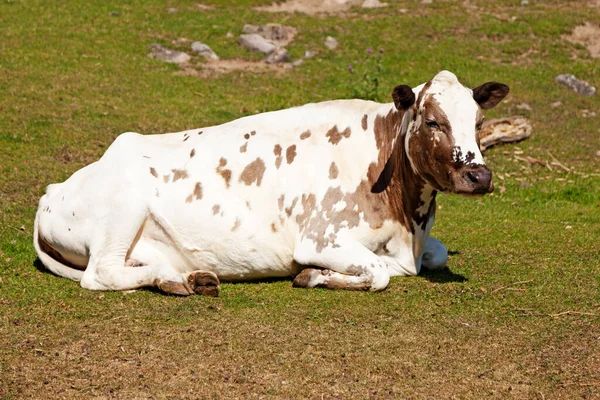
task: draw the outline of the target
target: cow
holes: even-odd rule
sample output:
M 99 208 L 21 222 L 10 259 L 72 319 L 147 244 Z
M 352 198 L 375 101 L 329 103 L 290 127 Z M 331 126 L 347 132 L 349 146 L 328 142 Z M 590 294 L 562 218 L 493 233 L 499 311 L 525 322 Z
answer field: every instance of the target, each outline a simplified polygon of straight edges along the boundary
M 437 192 L 479 196 L 493 191 L 492 175 L 480 153 L 477 132 L 483 121 L 482 109 L 491 109 L 508 94 L 509 86 L 491 81 L 471 90 L 461 84 L 453 73 L 443 70 L 428 82 L 415 88 L 403 84 L 394 88 L 390 104 L 359 100 L 334 100 L 245 117 L 221 125 L 161 135 L 120 134 L 99 160 L 77 171 L 63 183 L 49 185 L 39 204 L 34 225 L 34 246 L 43 265 L 57 275 L 75 280 L 85 289 L 126 291 L 150 286 L 172 295 L 219 295 L 221 281 L 243 281 L 294 276 L 293 287 L 380 291 L 387 287 L 391 276 L 415 276 L 423 269 L 445 268 L 448 251 L 441 242 L 430 236 L 436 209 Z

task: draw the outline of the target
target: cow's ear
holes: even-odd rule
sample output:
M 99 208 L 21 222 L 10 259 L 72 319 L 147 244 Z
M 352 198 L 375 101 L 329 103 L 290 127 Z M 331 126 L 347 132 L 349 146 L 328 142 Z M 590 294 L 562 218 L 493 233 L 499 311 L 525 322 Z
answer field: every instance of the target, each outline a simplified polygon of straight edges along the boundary
M 409 108 L 415 101 L 415 96 L 413 91 L 411 87 L 407 85 L 401 85 L 394 88 L 392 93 L 392 97 L 395 105 L 398 110 L 405 110 Z
M 494 82 L 487 82 L 480 86 L 473 89 L 473 98 L 479 105 L 483 109 L 490 109 L 496 106 L 509 92 L 509 87 L 505 84 Z

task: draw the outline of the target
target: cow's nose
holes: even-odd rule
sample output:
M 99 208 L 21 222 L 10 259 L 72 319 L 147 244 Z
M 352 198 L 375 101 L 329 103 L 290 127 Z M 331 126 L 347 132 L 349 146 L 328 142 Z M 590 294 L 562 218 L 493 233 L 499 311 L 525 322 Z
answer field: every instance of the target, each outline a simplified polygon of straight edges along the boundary
M 491 184 L 492 178 L 492 174 L 490 170 L 485 166 L 481 166 L 474 169 L 470 169 L 466 171 L 463 175 L 466 180 L 473 186 L 473 193 L 487 193 L 493 191 Z

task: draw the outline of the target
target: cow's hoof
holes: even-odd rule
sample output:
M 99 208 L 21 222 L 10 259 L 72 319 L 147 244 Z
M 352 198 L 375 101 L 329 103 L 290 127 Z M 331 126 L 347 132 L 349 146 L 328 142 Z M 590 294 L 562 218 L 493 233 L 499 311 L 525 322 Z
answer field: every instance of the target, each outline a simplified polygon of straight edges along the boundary
M 321 271 L 313 268 L 306 268 L 299 273 L 295 278 L 292 285 L 295 288 L 310 288 L 310 283 L 314 280 L 315 276 L 321 273 Z M 328 271 L 327 269 L 322 271 Z
M 218 297 L 220 292 L 220 282 L 216 274 L 212 273 L 214 272 L 205 271 L 192 272 L 188 277 L 188 282 L 191 287 L 195 293 L 201 295 L 205 296 Z
M 194 294 L 194 290 L 193 290 L 192 286 L 185 282 L 163 281 L 159 281 L 156 285 L 160 290 L 168 294 L 182 296 L 186 296 Z

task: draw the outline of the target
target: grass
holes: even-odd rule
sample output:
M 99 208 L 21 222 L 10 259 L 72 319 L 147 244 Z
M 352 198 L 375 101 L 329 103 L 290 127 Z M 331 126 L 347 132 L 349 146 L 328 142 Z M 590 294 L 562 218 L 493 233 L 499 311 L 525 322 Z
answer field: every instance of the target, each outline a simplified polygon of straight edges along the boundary
M 582 110 L 600 110 L 598 96 L 586 99 L 554 83 L 554 75 L 569 72 L 600 87 L 600 66 L 583 47 L 561 39 L 580 23 L 598 20 L 598 8 L 579 1 L 532 1 L 525 7 L 514 1 L 435 1 L 427 7 L 416 1 L 391 2 L 387 8 L 320 17 L 257 12 L 250 7 L 270 1 L 238 1 L 203 11 L 190 1 L 101 2 L 1 1 L 0 6 L 0 215 L 0 398 L 474 398 L 600 398 L 600 133 L 597 116 L 584 118 Z M 367 48 L 384 49 L 381 102 L 396 84 L 420 84 L 445 67 L 470 86 L 494 79 L 511 85 L 511 96 L 487 117 L 525 114 L 534 126 L 532 138 L 516 145 L 493 148 L 485 154 L 501 189 L 484 198 L 473 199 L 441 195 L 434 234 L 452 251 L 448 270 L 412 278 L 394 278 L 387 291 L 377 294 L 292 289 L 289 281 L 223 285 L 221 298 L 174 298 L 147 289 L 129 294 L 91 292 L 39 269 L 31 242 L 33 216 L 46 184 L 62 181 L 79 168 L 97 159 L 120 132 L 161 133 L 220 123 L 249 114 L 350 95 L 348 65 L 357 66 Z M 151 43 L 169 45 L 180 36 L 206 42 L 223 58 L 257 59 L 236 45 L 235 38 L 245 23 L 260 24 L 275 21 L 296 27 L 300 33 L 287 48 L 296 60 L 309 48 L 319 53 L 301 67 L 274 74 L 241 71 L 208 79 L 177 75 L 178 67 L 146 58 Z M 552 162 L 554 157 L 569 169 L 529 166 L 514 155 Z M 337 37 L 341 47 L 331 52 L 321 44 L 328 34 Z M 516 108 L 522 102 L 531 105 L 532 113 Z

